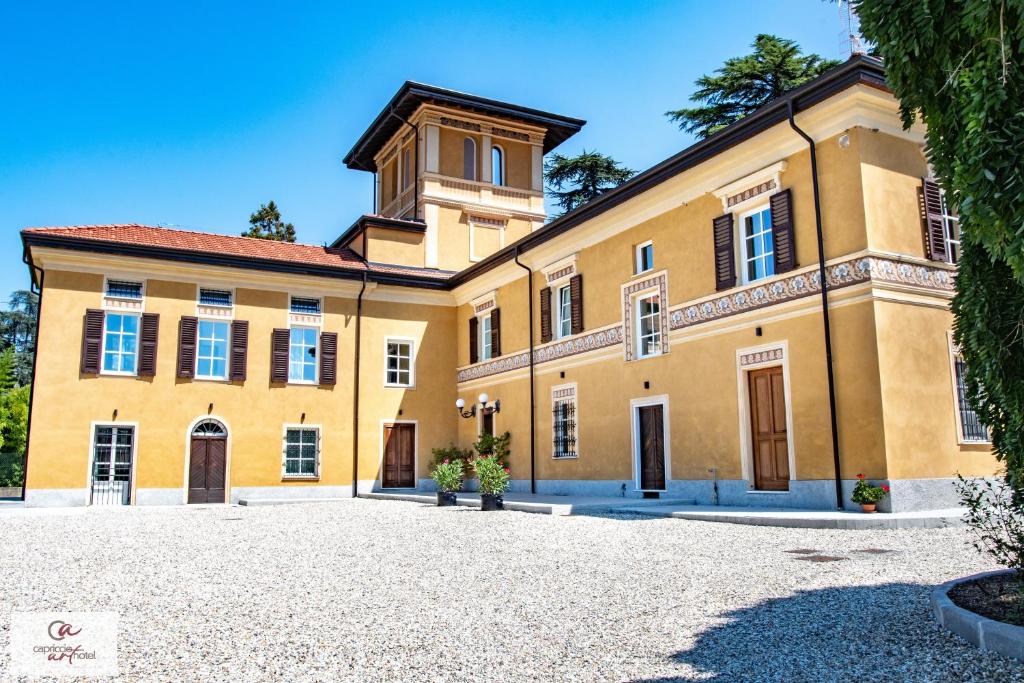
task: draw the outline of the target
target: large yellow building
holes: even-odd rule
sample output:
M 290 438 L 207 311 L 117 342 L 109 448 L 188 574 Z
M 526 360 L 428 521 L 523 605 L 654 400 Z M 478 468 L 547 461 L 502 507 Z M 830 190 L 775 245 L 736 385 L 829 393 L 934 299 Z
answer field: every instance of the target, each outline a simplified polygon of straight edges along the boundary
M 467 448 L 481 431 L 511 432 L 513 491 L 685 498 L 704 503 L 830 508 L 848 497 L 858 473 L 890 484 L 892 492 L 882 509 L 905 510 L 952 506 L 954 474 L 992 476 L 997 470 L 985 430 L 964 400 L 960 364 L 949 334 L 958 231 L 929 175 L 920 128 L 903 129 L 880 62 L 859 56 L 581 207 L 545 224 L 543 156 L 580 129 L 584 121 L 412 82 L 403 86 L 345 158 L 347 167 L 375 173 L 374 207 L 327 248 L 132 225 L 31 228 L 22 232 L 27 260 L 42 297 L 25 496 L 30 505 L 201 503 L 273 498 L 331 498 L 377 489 L 429 488 L 430 449 L 454 443 Z

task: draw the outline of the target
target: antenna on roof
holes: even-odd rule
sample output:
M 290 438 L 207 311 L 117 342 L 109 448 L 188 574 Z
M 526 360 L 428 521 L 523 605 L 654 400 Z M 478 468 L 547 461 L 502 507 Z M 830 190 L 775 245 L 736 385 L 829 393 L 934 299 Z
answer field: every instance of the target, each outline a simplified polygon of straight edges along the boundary
M 867 51 L 860 34 L 860 26 L 856 11 L 849 0 L 839 0 L 837 3 L 838 7 L 840 24 L 842 28 L 839 34 L 840 53 L 847 58 L 854 55 L 866 55 Z

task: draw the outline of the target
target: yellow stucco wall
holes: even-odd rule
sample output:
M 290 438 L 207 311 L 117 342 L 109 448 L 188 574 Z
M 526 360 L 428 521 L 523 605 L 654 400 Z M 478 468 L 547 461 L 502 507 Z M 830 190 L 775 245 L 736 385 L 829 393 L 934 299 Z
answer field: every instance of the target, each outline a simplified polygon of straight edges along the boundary
M 366 257 L 368 261 L 390 263 L 418 267 L 424 267 L 424 234 L 420 233 L 371 227 L 366 230 Z

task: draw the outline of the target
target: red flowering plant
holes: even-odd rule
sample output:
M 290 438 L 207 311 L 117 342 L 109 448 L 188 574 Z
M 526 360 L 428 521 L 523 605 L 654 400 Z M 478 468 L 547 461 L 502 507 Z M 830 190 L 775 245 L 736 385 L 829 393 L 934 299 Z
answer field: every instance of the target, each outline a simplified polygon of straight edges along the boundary
M 479 493 L 500 496 L 508 490 L 510 479 L 510 470 L 498 460 L 497 455 L 477 457 L 473 462 L 479 482 Z
M 445 493 L 456 492 L 461 489 L 464 474 L 463 463 L 461 460 L 453 460 L 446 459 L 435 464 L 431 473 L 431 477 L 435 482 L 439 491 Z
M 875 485 L 868 482 L 863 474 L 857 474 L 858 481 L 851 496 L 852 501 L 859 504 L 876 504 L 888 495 L 890 489 L 888 485 Z

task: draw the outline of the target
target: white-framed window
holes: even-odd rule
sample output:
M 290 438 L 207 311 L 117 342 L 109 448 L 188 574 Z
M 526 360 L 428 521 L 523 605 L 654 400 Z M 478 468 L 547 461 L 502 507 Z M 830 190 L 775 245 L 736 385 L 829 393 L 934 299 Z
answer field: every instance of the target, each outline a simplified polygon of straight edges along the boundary
M 106 312 L 104 316 L 103 347 L 103 356 L 102 373 L 107 374 L 135 375 L 137 370 L 139 325 L 140 319 L 139 314 Z
M 491 151 L 492 181 L 494 185 L 502 186 L 506 184 L 505 171 L 505 161 L 503 149 L 497 145 L 493 145 Z
M 635 273 L 639 274 L 647 272 L 654 269 L 653 252 L 653 241 L 647 241 L 647 242 L 637 245 L 635 249 Z
M 290 312 L 293 313 L 307 315 L 320 315 L 322 310 L 322 304 L 320 298 L 291 296 L 290 301 Z
M 637 297 L 635 309 L 636 320 L 637 358 L 643 358 L 661 354 L 661 308 L 660 293 L 651 293 Z
M 143 283 L 135 281 L 108 279 L 105 285 L 105 298 L 132 301 L 141 301 L 143 298 Z
M 206 379 L 225 380 L 228 376 L 228 344 L 230 325 L 227 321 L 200 319 L 198 323 L 195 379 Z
M 290 330 L 289 347 L 289 382 L 315 384 L 317 380 L 317 362 L 319 330 L 313 327 L 299 326 L 292 326 Z
M 231 308 L 233 305 L 233 292 L 229 290 L 200 287 L 199 291 L 198 302 L 201 306 L 211 306 L 225 308 Z
M 743 281 L 747 283 L 770 276 L 774 274 L 774 250 L 771 213 L 769 205 L 765 205 L 741 215 L 739 223 L 741 251 L 741 264 Z
M 950 264 L 956 264 L 960 256 L 960 229 L 959 218 L 957 214 L 951 210 L 946 200 L 946 195 L 944 190 L 940 190 L 940 194 L 942 201 L 942 216 L 944 239 L 946 248 L 947 260 Z
M 552 387 L 552 458 L 558 459 L 578 458 L 577 427 L 578 423 L 577 416 L 576 388 L 574 384 Z
M 487 315 L 479 317 L 478 332 L 478 356 L 480 361 L 488 360 L 493 357 L 491 316 Z
M 414 342 L 410 339 L 388 337 L 386 341 L 385 385 L 395 387 L 413 387 L 415 381 L 414 358 Z
M 567 284 L 556 289 L 556 304 L 554 312 L 555 320 L 554 328 L 556 333 L 556 338 L 563 338 L 571 335 L 571 292 L 570 285 Z
M 283 474 L 284 478 L 314 478 L 319 476 L 320 434 L 320 428 L 316 426 L 293 425 L 285 427 L 284 433 Z
M 989 431 L 981 421 L 977 413 L 972 407 L 968 399 L 965 376 L 966 372 L 966 365 L 958 353 L 953 360 L 957 400 L 957 411 L 962 441 L 973 443 L 986 443 L 990 441 Z
M 465 179 L 470 180 L 477 180 L 477 175 L 476 169 L 477 163 L 477 150 L 476 141 L 471 137 L 466 136 L 463 142 L 464 163 L 463 170 Z

